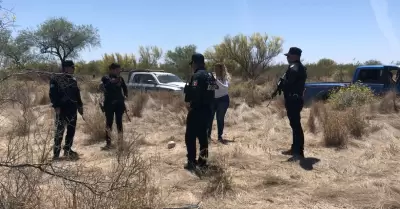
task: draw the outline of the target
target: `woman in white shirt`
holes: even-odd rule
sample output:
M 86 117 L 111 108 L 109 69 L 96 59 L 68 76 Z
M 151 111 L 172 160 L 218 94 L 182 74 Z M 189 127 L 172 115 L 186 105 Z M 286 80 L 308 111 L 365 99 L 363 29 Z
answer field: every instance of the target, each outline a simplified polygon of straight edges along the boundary
M 215 92 L 215 98 L 213 106 L 212 116 L 212 120 L 209 124 L 208 131 L 208 135 L 209 139 L 211 138 L 211 134 L 213 122 L 215 114 L 216 114 L 217 123 L 218 137 L 218 141 L 222 143 L 223 143 L 227 142 L 223 139 L 222 134 L 223 136 L 224 123 L 225 115 L 229 106 L 230 100 L 228 93 L 228 90 L 230 77 L 225 66 L 223 64 L 219 63 L 215 65 L 214 66 L 214 71 L 217 82 L 217 84 L 219 87 Z

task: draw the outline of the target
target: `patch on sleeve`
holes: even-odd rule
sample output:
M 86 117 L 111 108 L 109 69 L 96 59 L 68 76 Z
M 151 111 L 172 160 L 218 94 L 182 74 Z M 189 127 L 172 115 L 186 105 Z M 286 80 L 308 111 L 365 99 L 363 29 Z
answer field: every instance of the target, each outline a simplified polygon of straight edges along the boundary
M 290 69 L 294 71 L 298 71 L 298 65 L 294 64 L 292 64 L 291 66 L 290 64 Z
M 194 80 L 192 85 L 195 86 L 197 86 L 198 85 L 198 81 L 196 80 Z

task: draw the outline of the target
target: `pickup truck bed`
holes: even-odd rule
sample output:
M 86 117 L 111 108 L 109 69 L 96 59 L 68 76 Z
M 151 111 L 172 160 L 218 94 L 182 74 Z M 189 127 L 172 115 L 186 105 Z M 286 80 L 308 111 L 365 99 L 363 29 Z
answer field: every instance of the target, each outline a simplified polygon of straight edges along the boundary
M 310 83 L 306 83 L 305 86 L 304 101 L 308 102 L 314 99 L 315 100 L 325 100 L 329 97 L 329 92 L 335 88 L 345 87 L 351 84 L 350 82 L 342 82 L 344 83 L 336 82 L 312 82 Z
M 324 100 L 328 99 L 330 91 L 336 89 L 348 86 L 356 82 L 360 82 L 364 85 L 369 87 L 375 95 L 381 95 L 393 89 L 400 90 L 400 66 L 392 65 L 365 65 L 363 66 L 358 66 L 355 71 L 351 82 L 314 82 L 305 84 L 304 99 L 305 104 L 310 104 L 312 100 Z M 394 75 L 396 75 L 396 79 L 393 79 Z

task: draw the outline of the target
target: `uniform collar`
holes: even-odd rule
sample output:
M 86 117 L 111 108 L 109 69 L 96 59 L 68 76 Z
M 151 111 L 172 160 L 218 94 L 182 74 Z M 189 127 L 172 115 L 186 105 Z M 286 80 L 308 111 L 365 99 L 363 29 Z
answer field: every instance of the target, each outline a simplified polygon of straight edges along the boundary
M 195 73 L 200 70 L 207 70 L 204 68 L 198 68 L 193 72 Z

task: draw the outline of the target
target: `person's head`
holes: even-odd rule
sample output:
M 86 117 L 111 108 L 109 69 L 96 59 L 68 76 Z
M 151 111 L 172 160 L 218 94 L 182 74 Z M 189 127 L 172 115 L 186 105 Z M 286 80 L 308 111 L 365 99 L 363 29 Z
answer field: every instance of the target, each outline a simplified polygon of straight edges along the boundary
M 192 55 L 191 60 L 189 64 L 190 64 L 192 70 L 194 71 L 200 68 L 204 68 L 205 66 L 205 59 L 203 55 L 199 53 L 196 53 Z
M 298 61 L 300 61 L 301 53 L 302 55 L 302 50 L 300 48 L 296 47 L 292 47 L 288 50 L 290 51 L 284 55 L 288 58 L 287 59 L 288 63 L 292 63 Z
M 75 67 L 74 64 L 75 63 L 71 60 L 66 60 L 62 62 L 62 72 L 68 74 L 74 74 Z
M 226 66 L 222 63 L 218 63 L 214 65 L 214 71 L 216 75 L 216 77 L 221 78 L 225 79 L 223 80 L 229 79 L 229 72 L 228 74 Z
M 109 73 L 113 75 L 119 75 L 120 73 L 120 68 L 121 68 L 119 64 L 115 63 L 112 63 L 109 67 Z

